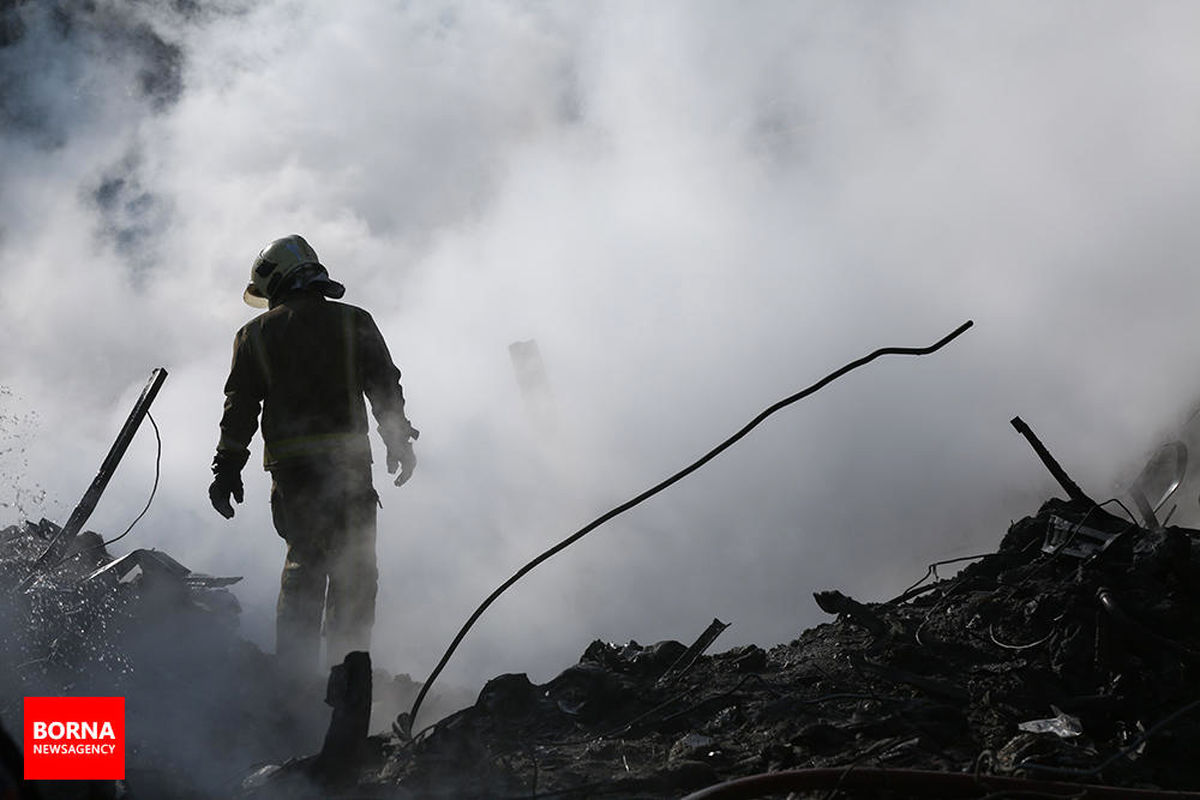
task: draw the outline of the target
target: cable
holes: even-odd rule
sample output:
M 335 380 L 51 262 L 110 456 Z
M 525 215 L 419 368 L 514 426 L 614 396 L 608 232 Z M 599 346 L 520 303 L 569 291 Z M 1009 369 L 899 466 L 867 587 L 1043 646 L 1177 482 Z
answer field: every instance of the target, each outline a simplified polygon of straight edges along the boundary
M 119 535 L 113 538 L 88 547 L 82 548 L 63 557 L 47 571 L 52 571 L 71 559 L 91 550 L 105 547 L 125 537 L 140 521 L 148 511 L 156 494 L 160 479 L 161 467 L 162 444 L 160 431 L 152 415 L 147 411 L 146 416 L 152 424 L 156 439 L 155 474 L 151 492 L 145 506 L 124 531 Z
M 897 792 L 932 797 L 995 797 L 1002 792 L 1023 792 L 1022 796 L 1073 798 L 1084 796 L 1098 800 L 1200 800 L 1200 792 L 1140 789 L 1035 780 L 1002 776 L 977 776 L 970 774 L 894 768 L 857 768 L 849 772 L 843 768 L 811 768 L 761 774 L 732 780 L 686 795 L 682 800 L 747 800 L 791 792 L 812 792 L 817 790 L 839 788 L 871 793 L 856 796 L 875 796 L 882 791 Z
M 511 586 L 539 565 L 609 520 L 633 508 L 694 472 L 741 439 L 772 414 L 814 393 L 847 373 L 884 355 L 906 355 L 921 356 L 935 352 L 963 333 L 974 324 L 970 319 L 932 345 L 922 348 L 884 347 L 847 364 L 805 389 L 782 400 L 767 408 L 738 431 L 694 462 L 658 484 L 604 514 L 544 552 L 525 565 L 490 594 L 472 614 L 458 632 L 432 672 L 422 686 L 408 715 L 407 723 L 410 730 L 427 692 L 441 672 L 469 630 L 488 607 Z
M 151 423 L 155 434 L 157 447 L 155 463 L 155 475 L 152 490 L 144 508 L 122 533 L 112 539 L 102 542 L 101 546 L 106 546 L 119 540 L 128 534 L 144 516 L 148 511 L 155 496 L 159 484 L 162 449 L 162 443 L 159 429 L 152 415 L 147 411 L 146 416 Z
M 1042 644 L 1049 640 L 1055 634 L 1054 630 L 1037 640 L 1026 644 L 1019 645 L 1006 643 L 998 640 L 994 633 L 994 624 L 990 624 L 988 628 L 989 637 L 992 643 L 1004 649 L 1018 651 L 1032 648 Z
M 903 591 L 900 595 L 885 604 L 891 605 L 900 604 L 910 598 L 910 593 L 931 577 L 938 578 L 937 567 L 965 561 L 979 560 L 995 554 L 991 552 L 969 556 L 955 558 L 934 562 L 928 565 L 926 573 L 918 580 Z

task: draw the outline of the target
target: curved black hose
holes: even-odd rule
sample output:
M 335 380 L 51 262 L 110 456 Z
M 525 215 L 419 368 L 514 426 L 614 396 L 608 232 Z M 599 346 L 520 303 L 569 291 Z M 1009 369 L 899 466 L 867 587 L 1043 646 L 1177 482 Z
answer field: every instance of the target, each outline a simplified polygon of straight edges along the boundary
M 766 409 L 735 433 L 693 463 L 651 488 L 605 513 L 529 562 L 496 589 L 484 600 L 463 625 L 420 690 L 409 713 L 406 727 L 410 729 L 429 688 L 440 674 L 464 637 L 484 611 L 504 592 L 521 578 L 539 565 L 609 520 L 631 509 L 694 472 L 745 436 L 769 416 L 789 405 L 809 396 L 843 375 L 884 355 L 905 355 L 920 356 L 935 352 L 970 328 L 974 322 L 969 320 L 932 345 L 921 348 L 889 347 L 882 348 L 844 366 L 803 390 L 779 401 Z
M 1200 800 L 1200 792 L 1159 790 L 1048 781 L 1006 776 L 978 776 L 967 773 L 956 773 L 900 768 L 862 768 L 848 771 L 844 768 L 811 768 L 762 774 L 731 780 L 686 795 L 682 800 L 747 800 L 791 792 L 806 792 L 837 788 L 867 790 L 873 796 L 882 791 L 901 792 L 931 797 L 978 797 L 986 792 L 988 797 L 1023 796 L 1125 800 L 1138 797 L 1147 800 Z

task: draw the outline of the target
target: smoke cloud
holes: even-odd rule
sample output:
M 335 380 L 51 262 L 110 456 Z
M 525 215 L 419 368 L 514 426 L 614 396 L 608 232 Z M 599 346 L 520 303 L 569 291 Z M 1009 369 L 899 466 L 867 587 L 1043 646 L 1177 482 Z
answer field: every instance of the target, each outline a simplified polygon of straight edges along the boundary
M 879 346 L 925 346 L 972 317 L 977 327 L 935 356 L 880 361 L 778 415 L 689 480 L 600 529 L 529 576 L 492 608 L 451 663 L 446 680 L 470 685 L 507 670 L 546 680 L 594 639 L 692 639 L 715 615 L 734 624 L 720 644 L 783 642 L 821 619 L 810 592 L 835 586 L 869 601 L 897 595 L 934 560 L 980 552 L 1057 488 L 1007 420 L 1020 413 L 1085 489 L 1100 500 L 1121 493 L 1150 450 L 1183 420 L 1200 392 L 1200 338 L 1190 334 L 1200 277 L 1190 266 L 1200 245 L 1198 6 L 1189 2 L 931 3 L 686 2 L 330 4 L 300 0 L 134 2 L 0 3 L 0 320 L 4 440 L 5 514 L 67 518 L 153 367 L 171 371 L 153 411 L 163 436 L 160 488 L 149 513 L 125 541 L 164 549 L 196 571 L 240 575 L 245 631 L 268 647 L 282 545 L 269 523 L 266 477 L 250 461 L 246 502 L 228 524 L 208 508 L 206 492 L 233 332 L 255 312 L 239 301 L 252 257 L 273 237 L 302 232 L 355 302 L 373 312 L 402 370 L 421 465 L 408 486 L 391 488 L 376 440 L 382 582 L 375 663 L 423 678 L 475 604 L 523 563 L 585 523 L 696 458 L 771 403 Z M 141 510 L 154 478 L 155 439 L 141 431 L 88 527 L 115 535 Z M 526 407 L 508 353 L 509 343 L 535 338 L 546 368 L 550 411 Z

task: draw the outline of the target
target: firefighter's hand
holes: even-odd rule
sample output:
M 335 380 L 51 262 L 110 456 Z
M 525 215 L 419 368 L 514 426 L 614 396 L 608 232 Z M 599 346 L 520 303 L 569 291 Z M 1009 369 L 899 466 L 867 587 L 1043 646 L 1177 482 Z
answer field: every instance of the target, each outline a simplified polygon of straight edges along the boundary
M 240 504 L 244 499 L 244 493 L 240 473 L 218 473 L 209 488 L 210 501 L 216 511 L 228 520 L 235 515 L 231 499 Z
M 399 468 L 399 473 L 394 482 L 397 487 L 401 486 L 409 480 L 415 469 L 417 461 L 411 441 L 407 441 L 401 446 L 394 450 L 389 449 L 387 460 L 388 474 L 394 474 Z

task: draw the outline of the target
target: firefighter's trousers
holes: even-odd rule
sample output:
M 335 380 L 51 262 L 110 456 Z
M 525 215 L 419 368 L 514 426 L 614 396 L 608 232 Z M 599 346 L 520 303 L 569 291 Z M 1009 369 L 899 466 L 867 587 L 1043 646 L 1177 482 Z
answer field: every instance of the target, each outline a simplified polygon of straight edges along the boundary
M 282 574 L 276 621 L 276 651 L 281 661 L 304 673 L 318 668 L 323 620 L 326 638 L 326 663 L 340 663 L 348 651 L 369 649 L 374 616 L 378 577 L 375 552 L 377 495 L 372 487 L 370 464 L 308 461 L 273 466 L 271 505 L 275 528 L 289 547 Z

